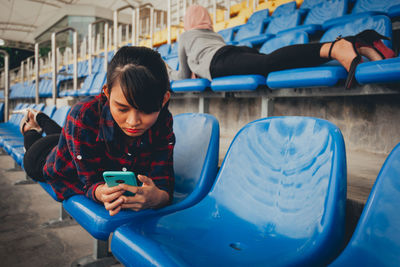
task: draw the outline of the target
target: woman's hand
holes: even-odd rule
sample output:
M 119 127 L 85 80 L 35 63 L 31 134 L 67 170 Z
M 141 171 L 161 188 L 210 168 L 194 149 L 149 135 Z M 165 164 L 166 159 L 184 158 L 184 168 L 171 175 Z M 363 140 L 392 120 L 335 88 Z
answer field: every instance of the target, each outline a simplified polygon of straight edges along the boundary
M 97 187 L 95 191 L 95 195 L 97 199 L 98 200 L 104 203 L 105 208 L 109 211 L 110 216 L 114 216 L 116 214 L 120 211 L 122 207 L 121 205 L 124 201 L 122 195 L 125 191 L 121 189 L 121 188 L 117 186 L 113 187 L 108 187 L 108 185 L 106 184 L 102 184 Z
M 143 183 L 141 187 L 126 185 L 128 184 L 120 184 L 118 187 L 121 189 L 135 193 L 135 196 L 130 197 L 128 196 L 121 196 L 124 200 L 121 208 L 127 208 L 131 209 L 135 211 L 139 211 L 145 209 L 151 209 L 160 208 L 168 204 L 169 198 L 169 194 L 165 191 L 160 189 L 154 184 L 153 180 L 146 176 L 142 175 L 138 175 L 138 179 Z

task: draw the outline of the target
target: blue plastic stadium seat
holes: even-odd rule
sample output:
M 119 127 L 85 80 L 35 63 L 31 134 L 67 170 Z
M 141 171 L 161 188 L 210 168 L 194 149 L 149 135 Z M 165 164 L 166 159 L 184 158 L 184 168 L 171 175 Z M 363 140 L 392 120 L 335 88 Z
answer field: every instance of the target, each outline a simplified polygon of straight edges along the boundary
M 228 76 L 216 78 L 213 79 L 211 83 L 211 89 L 214 91 L 252 91 L 256 90 L 259 86 L 265 86 L 266 82 L 265 76 L 259 75 L 231 75 L 233 76 Z
M 373 83 L 381 83 L 400 82 L 400 57 L 390 59 L 382 60 L 363 63 L 358 66 L 356 70 L 356 79 L 360 84 Z
M 284 32 L 289 31 L 304 31 L 312 35 L 322 31 L 322 24 L 327 20 L 343 16 L 347 13 L 348 5 L 348 0 L 332 0 L 330 1 L 322 2 L 316 5 L 309 11 L 303 24 L 293 28 L 285 30 Z
M 290 32 L 286 33 L 278 34 L 273 38 L 265 42 L 261 47 L 259 51 L 261 53 L 269 54 L 270 53 L 282 47 L 283 47 L 296 44 L 304 44 L 309 42 L 309 38 L 307 33 L 299 31 L 295 31 L 297 32 Z
M 89 91 L 88 90 L 88 95 L 97 95 L 100 93 L 101 93 L 103 85 L 106 83 L 106 79 L 107 73 L 105 72 L 100 72 L 96 75 L 96 79 L 93 82 Z
M 87 77 L 81 89 L 74 93 L 69 93 L 69 95 L 87 96 L 92 95 L 96 95 L 100 93 L 102 89 L 102 87 L 106 81 L 106 72 L 100 72 L 98 73 L 93 73 Z
M 166 60 L 170 59 L 168 58 L 178 57 L 178 52 L 179 46 L 178 42 L 176 42 L 172 44 L 171 47 L 169 54 L 165 57 Z
M 390 7 L 390 8 L 388 12 L 388 16 L 392 18 L 395 18 L 400 16 L 400 4 Z
M 174 204 L 158 210 L 146 210 L 139 212 L 126 210 L 120 211 L 116 216 L 110 216 L 108 211 L 101 205 L 81 195 L 74 196 L 63 202 L 64 207 L 71 216 L 94 237 L 101 240 L 107 240 L 111 232 L 121 225 L 148 216 L 152 217 L 177 211 L 192 206 L 203 198 L 209 191 L 215 179 L 218 167 L 219 135 L 219 125 L 217 120 L 212 115 L 206 114 L 182 114 L 174 116 L 173 126 L 176 139 L 176 143 L 174 151 L 174 161 L 175 181 Z
M 0 122 L 4 122 L 4 104 L 2 101 L 0 104 Z
M 302 9 L 304 14 L 305 13 L 307 12 L 315 6 L 321 3 L 325 2 L 325 0 L 304 0 L 300 7 L 299 8 L 301 11 Z
M 233 41 L 235 32 L 235 28 L 234 27 L 230 27 L 232 28 L 229 28 L 221 30 L 218 32 L 223 38 L 226 43 L 229 43 Z
M 287 88 L 312 87 L 332 86 L 337 84 L 340 80 L 345 80 L 347 76 L 347 71 L 341 66 L 323 66 L 319 67 L 302 68 L 279 71 L 270 73 L 267 78 L 267 86 L 272 89 Z
M 92 85 L 94 79 L 97 74 L 98 73 L 92 73 L 86 77 L 82 85 L 81 89 L 75 90 L 72 89 L 61 91 L 59 95 L 62 97 L 69 96 L 81 96 L 88 95 Z
M 336 25 L 325 32 L 321 38 L 320 42 L 330 42 L 335 40 L 339 35 L 346 36 L 350 35 L 354 35 L 367 29 L 373 29 L 379 33 L 390 38 L 392 37 L 392 25 L 390 20 L 387 16 L 381 15 L 375 16 L 362 16 L 355 19 L 349 22 L 344 24 Z M 393 47 L 390 41 L 385 40 L 383 42 L 389 47 Z
M 291 28 L 298 26 L 300 22 L 301 18 L 300 14 L 298 10 L 297 10 L 292 13 L 287 15 L 273 17 L 268 24 L 266 28 L 265 33 L 258 35 L 242 39 L 241 39 L 239 44 L 249 42 L 254 46 L 260 45 L 269 39 L 275 36 L 278 32 Z
M 357 0 L 352 10 L 351 14 L 336 18 L 328 20 L 324 23 L 323 28 L 327 29 L 335 25 L 340 24 L 347 23 L 351 21 L 360 17 L 368 17 L 381 14 L 383 15 L 387 15 L 391 17 L 395 17 L 397 12 L 394 11 L 399 8 L 400 2 L 399 0 Z
M 189 79 L 172 81 L 171 86 L 171 90 L 174 92 L 203 92 L 205 89 L 210 87 L 211 82 L 207 79 L 201 78 L 197 78 L 199 79 Z
M 270 20 L 269 15 L 269 11 L 268 9 L 264 9 L 253 13 L 249 19 L 248 19 L 247 23 L 238 28 L 236 35 L 234 36 L 234 40 L 235 42 L 239 42 L 245 39 L 252 37 L 261 35 L 264 31 L 265 30 L 265 26 L 269 21 Z
M 283 4 L 278 6 L 272 14 L 271 17 L 275 17 L 284 15 L 288 15 L 296 11 L 297 5 L 295 1 L 293 1 L 285 4 Z
M 387 158 L 375 182 L 350 242 L 342 253 L 330 266 L 397 266 L 400 262 L 400 214 L 398 210 L 400 203 L 400 143 L 393 150 Z
M 302 68 L 272 72 L 267 77 L 267 86 L 274 89 L 281 88 L 295 88 L 299 87 L 326 86 L 332 86 L 336 84 L 340 81 L 346 79 L 347 73 L 345 69 L 341 66 L 331 66 L 325 65 L 320 67 Z M 320 42 L 330 42 L 336 39 L 337 36 L 341 35 L 343 36 L 354 35 L 366 29 L 374 29 L 383 35 L 390 37 L 392 36 L 392 31 L 390 19 L 388 17 L 381 15 L 376 16 L 360 18 L 346 24 L 341 25 L 337 25 L 329 29 L 321 38 Z M 390 47 L 391 47 L 390 41 L 383 41 Z
M 178 70 L 179 68 L 179 57 L 177 56 L 173 57 L 169 57 L 165 59 L 165 62 L 174 70 Z
M 160 48 L 159 46 L 157 50 L 163 58 L 164 58 L 169 55 L 171 49 L 171 45 L 169 44 L 164 44 L 160 46 Z
M 379 12 L 388 13 L 391 7 L 395 6 L 400 4 L 400 0 L 357 0 L 352 10 L 353 14 L 372 11 L 375 12 Z
M 158 218 L 145 218 L 120 227 L 114 233 L 111 244 L 112 253 L 124 266 L 320 266 L 326 266 L 339 252 L 344 239 L 346 188 L 346 163 L 344 141 L 339 129 L 331 123 L 320 119 L 300 117 L 275 117 L 255 121 L 244 127 L 235 137 L 226 155 L 211 191 L 202 201 L 190 208 Z

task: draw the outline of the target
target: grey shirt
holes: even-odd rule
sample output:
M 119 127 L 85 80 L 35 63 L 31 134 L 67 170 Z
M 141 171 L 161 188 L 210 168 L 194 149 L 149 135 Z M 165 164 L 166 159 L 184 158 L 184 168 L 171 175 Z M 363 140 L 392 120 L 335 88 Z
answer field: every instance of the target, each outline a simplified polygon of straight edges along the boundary
M 177 71 L 168 68 L 169 76 L 170 80 L 181 80 L 190 78 L 193 71 L 197 76 L 211 80 L 210 67 L 211 61 L 217 50 L 226 45 L 221 35 L 210 30 L 204 29 L 194 29 L 183 33 L 179 37 L 178 47 L 179 65 L 179 70 Z

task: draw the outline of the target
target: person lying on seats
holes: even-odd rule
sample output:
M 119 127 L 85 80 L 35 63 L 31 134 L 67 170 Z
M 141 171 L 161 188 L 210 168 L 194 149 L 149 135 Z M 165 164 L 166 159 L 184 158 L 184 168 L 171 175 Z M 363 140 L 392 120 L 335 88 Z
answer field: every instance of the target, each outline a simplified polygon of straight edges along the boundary
M 111 60 L 107 72 L 107 83 L 103 87 L 103 92 L 97 96 L 87 98 L 72 107 L 63 129 L 43 113 L 28 109 L 21 125 L 26 151 L 24 158 L 24 166 L 27 174 L 35 180 L 45 182 L 51 185 L 60 201 L 77 194 L 84 194 L 89 198 L 104 204 L 110 215 L 114 215 L 124 208 L 136 211 L 163 207 L 171 203 L 174 186 L 173 153 L 175 138 L 172 127 L 173 119 L 168 107 L 170 96 L 170 84 L 166 68 L 159 54 L 151 49 L 142 47 L 122 47 Z M 134 171 L 142 185 L 137 187 L 123 184 L 111 188 L 105 183 L 102 176 L 104 171 L 122 171 Z M 127 190 L 137 195 L 131 196 L 122 195 Z M 45 137 L 41 137 L 43 132 L 47 133 Z
M 365 56 L 372 61 L 395 57 L 394 52 L 383 44 L 380 39 L 389 39 L 372 30 L 366 30 L 354 36 L 339 37 L 334 42 L 301 44 L 283 47 L 269 54 L 261 54 L 253 47 L 226 45 L 221 35 L 213 31 L 212 22 L 207 9 L 199 5 L 192 5 L 187 9 L 184 19 L 184 28 L 185 32 L 180 35 L 178 44 L 179 68 L 178 72 L 168 67 L 168 71 L 171 80 L 181 80 L 196 77 L 205 78 L 209 80 L 222 76 L 256 74 L 267 76 L 270 72 L 288 69 L 317 66 L 334 59 L 340 62 L 349 73 L 345 85 L 348 89 L 356 82 L 354 78 L 356 67 L 361 61 L 361 56 Z

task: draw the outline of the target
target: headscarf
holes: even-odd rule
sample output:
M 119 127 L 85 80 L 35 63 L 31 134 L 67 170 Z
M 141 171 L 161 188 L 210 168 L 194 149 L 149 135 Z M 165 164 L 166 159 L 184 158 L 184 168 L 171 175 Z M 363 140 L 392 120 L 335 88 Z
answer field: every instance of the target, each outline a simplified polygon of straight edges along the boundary
M 202 6 L 198 5 L 191 5 L 191 6 L 187 8 L 186 13 L 184 19 L 184 30 L 186 31 L 194 29 L 206 29 L 213 30 L 212 21 L 207 9 Z

